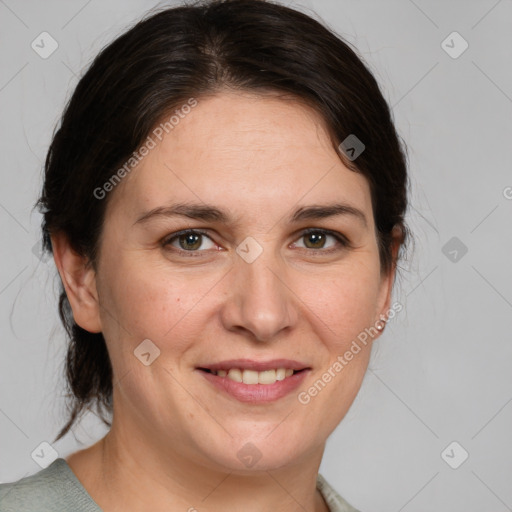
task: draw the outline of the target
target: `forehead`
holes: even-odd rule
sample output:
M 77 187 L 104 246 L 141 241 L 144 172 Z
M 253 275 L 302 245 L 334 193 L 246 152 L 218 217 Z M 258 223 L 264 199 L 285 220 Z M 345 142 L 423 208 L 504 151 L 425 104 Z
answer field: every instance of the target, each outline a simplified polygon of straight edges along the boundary
M 241 212 L 266 212 L 280 215 L 282 208 L 290 207 L 298 202 L 317 203 L 344 201 L 369 212 L 371 208 L 368 183 L 364 176 L 345 167 L 332 144 L 321 116 L 303 104 L 274 97 L 235 93 L 223 93 L 215 96 L 199 98 L 197 104 L 173 126 L 123 181 L 112 198 L 113 202 L 137 211 L 188 200 L 228 206 L 230 210 Z

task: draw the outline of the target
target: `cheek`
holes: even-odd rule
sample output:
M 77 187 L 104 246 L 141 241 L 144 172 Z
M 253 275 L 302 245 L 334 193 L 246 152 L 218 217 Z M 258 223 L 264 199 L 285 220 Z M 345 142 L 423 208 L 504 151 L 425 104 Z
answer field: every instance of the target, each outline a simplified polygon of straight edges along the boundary
M 124 346 L 128 343 L 134 347 L 144 339 L 150 339 L 162 350 L 172 341 L 173 351 L 178 354 L 186 349 L 202 329 L 200 318 L 206 314 L 201 308 L 206 294 L 214 292 L 215 283 L 219 281 L 219 276 L 208 272 L 200 276 L 182 272 L 164 265 L 152 265 L 142 260 L 143 255 L 139 258 L 120 257 L 114 264 L 103 265 L 101 287 L 98 291 L 102 300 L 102 320 L 104 327 L 104 334 L 107 339 L 122 339 Z
M 366 328 L 374 324 L 379 294 L 379 267 L 372 262 L 364 263 L 360 263 L 346 266 L 326 275 L 314 275 L 302 280 L 302 285 L 300 285 L 298 295 L 310 311 L 311 321 L 322 326 L 327 338 L 334 349 L 340 350 Z
M 318 336 L 323 345 L 318 347 L 318 354 L 323 353 L 322 364 L 298 397 L 301 405 L 309 414 L 309 418 L 323 418 L 312 429 L 321 433 L 320 437 L 329 435 L 344 417 L 358 393 L 367 368 L 371 352 L 372 340 L 369 329 L 374 325 L 379 288 L 379 267 L 371 262 L 366 265 L 361 264 L 348 266 L 329 278 L 321 280 L 322 288 L 318 280 L 308 302 L 308 321 L 316 327 Z M 326 410 L 330 411 L 329 416 L 324 415 Z

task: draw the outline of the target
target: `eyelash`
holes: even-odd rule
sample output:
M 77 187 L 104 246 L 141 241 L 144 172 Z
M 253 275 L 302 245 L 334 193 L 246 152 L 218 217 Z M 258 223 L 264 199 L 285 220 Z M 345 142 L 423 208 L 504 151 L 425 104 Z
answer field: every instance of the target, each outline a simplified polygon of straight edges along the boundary
M 325 254 L 330 254 L 337 251 L 351 247 L 350 243 L 347 238 L 337 232 L 329 230 L 317 228 L 309 228 L 304 230 L 303 230 L 297 240 L 306 236 L 312 233 L 318 233 L 331 236 L 342 246 L 328 249 L 322 249 L 300 248 L 313 252 Z M 184 235 L 191 234 L 201 235 L 206 237 L 213 241 L 207 232 L 199 229 L 187 229 L 174 233 L 167 237 L 162 241 L 162 245 L 164 248 L 168 248 L 174 240 Z M 172 250 L 181 254 L 187 257 L 199 257 L 201 252 L 205 252 L 204 250 L 188 251 L 172 247 Z

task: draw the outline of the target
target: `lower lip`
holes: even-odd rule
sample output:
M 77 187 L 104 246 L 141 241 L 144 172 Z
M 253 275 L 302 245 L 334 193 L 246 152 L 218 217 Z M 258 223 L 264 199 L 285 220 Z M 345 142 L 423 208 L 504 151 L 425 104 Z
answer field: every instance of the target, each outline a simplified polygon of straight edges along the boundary
M 211 384 L 230 395 L 241 402 L 260 403 L 266 403 L 275 401 L 287 395 L 299 387 L 304 380 L 310 369 L 305 369 L 273 384 L 246 384 L 237 382 L 227 377 L 220 377 L 211 373 L 202 370 L 198 370 Z

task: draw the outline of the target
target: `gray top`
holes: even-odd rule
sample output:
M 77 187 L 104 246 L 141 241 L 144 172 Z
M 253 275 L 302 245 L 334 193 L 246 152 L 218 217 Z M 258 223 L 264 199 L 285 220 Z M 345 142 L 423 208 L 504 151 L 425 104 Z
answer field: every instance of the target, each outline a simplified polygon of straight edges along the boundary
M 88 493 L 73 472 L 64 458 L 58 458 L 46 468 L 33 475 L 21 479 L 15 482 L 0 484 L 0 512 L 103 512 Z M 358 512 L 336 493 L 336 492 L 319 473 L 317 477 L 317 487 L 328 505 L 331 512 Z

